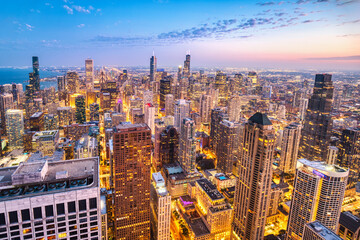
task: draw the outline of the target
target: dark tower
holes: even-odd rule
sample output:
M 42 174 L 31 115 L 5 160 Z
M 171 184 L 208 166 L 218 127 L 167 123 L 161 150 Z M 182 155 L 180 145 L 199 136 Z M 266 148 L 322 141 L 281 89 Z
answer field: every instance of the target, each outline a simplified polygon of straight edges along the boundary
M 331 78 L 332 76 L 328 74 L 317 74 L 315 78 L 315 82 L 312 95 L 309 101 L 308 108 L 306 112 L 300 145 L 299 153 L 299 157 L 314 160 L 326 161 L 327 149 L 329 144 L 330 134 L 332 127 L 331 113 L 333 97 L 333 91 L 334 89 Z

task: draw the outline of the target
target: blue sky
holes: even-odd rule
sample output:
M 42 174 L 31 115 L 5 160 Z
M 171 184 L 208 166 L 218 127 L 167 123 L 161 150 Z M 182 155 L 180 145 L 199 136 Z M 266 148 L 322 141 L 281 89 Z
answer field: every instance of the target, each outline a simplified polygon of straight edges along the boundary
M 64 66 L 83 65 L 85 58 L 93 58 L 96 65 L 147 66 L 153 49 L 157 55 L 159 66 L 176 66 L 182 63 L 187 50 L 191 50 L 193 66 L 219 67 L 226 66 L 238 67 L 319 68 L 360 69 L 360 0 L 307 0 L 285 1 L 217 1 L 213 0 L 201 1 L 176 1 L 170 0 L 130 1 L 40 0 L 36 1 L 24 0 L 2 1 L 0 24 L 2 28 L 0 35 L 0 66 L 23 66 L 30 65 L 32 55 L 38 55 L 42 66 Z

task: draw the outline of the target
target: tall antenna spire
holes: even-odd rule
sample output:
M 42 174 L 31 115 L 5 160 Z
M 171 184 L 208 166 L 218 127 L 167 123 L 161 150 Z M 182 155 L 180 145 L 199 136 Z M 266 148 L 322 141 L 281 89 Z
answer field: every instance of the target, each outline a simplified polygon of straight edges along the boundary
M 152 56 L 155 56 L 154 50 L 153 48 L 153 52 Z

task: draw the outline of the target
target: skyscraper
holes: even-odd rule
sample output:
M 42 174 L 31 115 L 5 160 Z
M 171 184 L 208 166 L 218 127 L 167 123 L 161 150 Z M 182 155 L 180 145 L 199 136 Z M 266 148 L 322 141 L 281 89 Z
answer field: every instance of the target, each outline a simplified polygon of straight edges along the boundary
M 157 64 L 157 59 L 155 55 L 153 53 L 153 55 L 150 59 L 150 80 L 151 82 L 156 80 Z
M 349 176 L 348 187 L 352 187 L 359 181 L 360 177 L 360 156 L 359 158 L 360 152 L 360 129 L 356 128 L 348 128 L 343 130 L 340 139 L 338 146 L 337 164 L 342 167 L 349 169 Z
M 227 100 L 229 94 L 228 93 L 227 79 L 227 75 L 224 73 L 220 71 L 217 71 L 215 79 L 215 89 L 218 89 L 219 91 L 219 101 L 223 103 Z
M 204 123 L 209 123 L 210 121 L 211 112 L 212 104 L 212 99 L 210 95 L 202 95 L 200 99 L 200 111 L 201 121 Z
M 149 104 L 145 104 L 144 110 L 144 114 L 145 122 L 149 127 L 151 129 L 151 133 L 154 134 L 155 134 L 155 108 L 152 104 L 148 103 Z
M 181 99 L 177 101 L 176 100 L 174 107 L 174 124 L 175 128 L 179 131 L 181 129 L 182 121 L 185 117 L 186 118 L 190 117 L 190 101 L 184 100 L 185 99 Z
M 232 122 L 226 120 L 222 120 L 219 125 L 219 130 L 222 134 L 220 136 L 217 146 L 216 154 L 217 158 L 217 168 L 222 172 L 227 174 L 231 174 L 233 169 L 233 164 L 237 159 L 239 146 L 240 132 L 240 124 Z
M 180 136 L 179 147 L 179 161 L 182 167 L 187 174 L 195 172 L 196 154 L 195 133 L 195 122 L 190 118 L 184 118 L 182 120 Z
M 281 150 L 279 168 L 282 172 L 294 174 L 296 170 L 296 166 L 299 146 L 301 134 L 301 124 L 297 123 L 291 123 L 291 124 L 285 127 L 283 131 L 283 134 L 281 144 Z
M 171 83 L 170 78 L 166 77 L 168 78 L 162 79 L 160 81 L 160 102 L 159 106 L 160 110 L 165 110 L 165 104 L 166 96 L 167 94 L 171 94 Z
M 145 240 L 150 239 L 150 171 L 151 165 L 150 161 L 151 149 L 151 132 L 149 128 L 146 124 L 119 124 L 113 136 L 114 156 L 112 166 L 112 179 L 115 225 L 115 239 L 141 239 Z
M 333 94 L 333 89 L 334 89 L 331 78 L 332 76 L 328 74 L 316 74 L 313 92 L 308 104 L 308 108 L 306 112 L 304 124 L 302 131 L 299 153 L 301 158 L 326 161 L 327 151 L 329 143 L 332 126 L 331 112 L 332 108 Z
M 272 164 L 275 141 L 275 131 L 268 117 L 264 114 L 258 112 L 248 119 L 244 127 L 242 145 L 240 148 L 238 173 L 239 177 L 235 188 L 234 211 L 234 217 L 232 227 L 232 239 L 242 239 L 247 240 L 262 239 L 264 235 L 266 221 L 270 199 L 272 172 Z
M 186 58 L 184 62 L 183 75 L 183 76 L 188 77 L 190 76 L 190 55 L 189 52 L 186 56 Z
M 40 84 L 39 67 L 39 60 L 37 56 L 33 56 L 32 58 L 33 72 L 31 73 L 29 73 L 29 84 L 33 86 L 34 87 L 34 91 L 39 91 L 40 89 Z
M 171 208 L 171 196 L 166 188 L 165 181 L 160 172 L 152 173 L 151 196 L 151 207 L 152 211 L 151 220 L 151 225 L 154 239 L 159 240 L 170 240 L 170 230 Z
M 93 84 L 94 78 L 94 73 L 93 60 L 91 59 L 86 59 L 85 62 L 85 78 L 86 86 L 88 91 L 92 91 L 94 86 L 94 82 Z
M 165 97 L 165 116 L 173 116 L 174 114 L 174 95 L 170 94 L 166 94 Z
M 76 93 L 78 89 L 79 80 L 79 76 L 78 76 L 77 72 L 73 71 L 68 71 L 66 75 L 66 80 L 65 80 L 67 84 L 66 86 L 69 93 Z
M 329 165 L 322 162 L 314 161 L 310 161 L 306 159 L 299 159 L 297 163 L 296 175 L 294 185 L 287 229 L 287 240 L 297 240 L 302 238 L 305 224 L 317 220 L 326 227 L 335 232 L 336 232 L 339 219 L 349 171 L 335 165 Z
M 178 160 L 179 142 L 179 135 L 175 128 L 173 126 L 169 125 L 160 133 L 159 146 L 159 163 L 162 165 L 176 162 Z
M 76 96 L 75 101 L 76 110 L 75 114 L 76 122 L 82 124 L 82 123 L 86 122 L 86 117 L 85 100 L 85 96 L 81 95 L 77 95 L 79 96 Z
M 8 93 L 3 95 L 0 95 L 0 105 L 1 123 L 1 128 L 5 129 L 6 127 L 5 114 L 8 109 L 13 109 L 14 107 L 13 95 Z
M 5 116 L 6 122 L 6 130 L 8 137 L 9 142 L 9 146 L 12 148 L 21 148 L 24 146 L 23 145 L 24 123 L 22 110 L 12 109 L 8 109 L 6 112 Z
M 211 110 L 211 119 L 210 128 L 211 126 L 210 132 L 211 144 L 212 148 L 216 153 L 218 141 L 219 139 L 219 135 L 222 134 L 219 130 L 219 125 L 222 120 L 228 120 L 228 116 L 225 113 L 222 108 L 216 108 Z
M 90 121 L 99 121 L 99 104 L 97 103 L 94 103 L 90 104 Z

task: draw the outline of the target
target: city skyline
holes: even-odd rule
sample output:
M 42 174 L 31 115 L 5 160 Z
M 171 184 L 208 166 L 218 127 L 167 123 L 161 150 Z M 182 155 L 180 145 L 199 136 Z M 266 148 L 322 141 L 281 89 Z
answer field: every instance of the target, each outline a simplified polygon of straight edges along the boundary
M 3 17 L 0 21 L 7 34 L 0 37 L 0 53 L 9 57 L 0 60 L 0 66 L 28 66 L 28 56 L 39 56 L 47 66 L 82 66 L 82 60 L 91 57 L 96 65 L 148 66 L 148 60 L 154 50 L 157 58 L 159 68 L 182 65 L 184 52 L 191 51 L 193 67 L 240 67 L 318 69 L 356 70 L 360 62 L 360 47 L 357 43 L 360 37 L 358 30 L 360 23 L 357 13 L 360 8 L 360 2 L 356 0 L 280 1 L 185 1 L 179 2 L 171 1 L 103 2 L 89 1 L 85 2 L 64 0 L 52 3 L 45 1 L 33 2 L 23 1 L 7 2 L 0 11 Z

